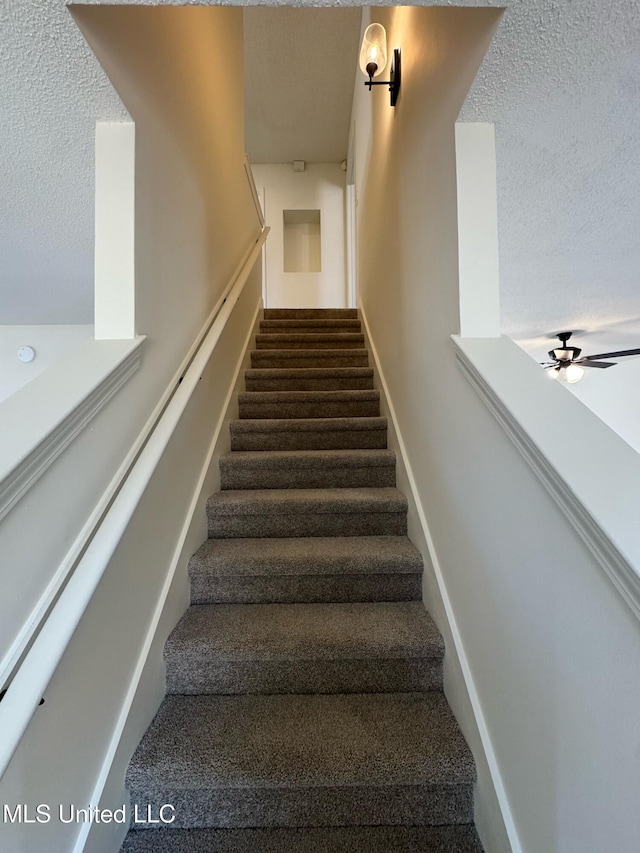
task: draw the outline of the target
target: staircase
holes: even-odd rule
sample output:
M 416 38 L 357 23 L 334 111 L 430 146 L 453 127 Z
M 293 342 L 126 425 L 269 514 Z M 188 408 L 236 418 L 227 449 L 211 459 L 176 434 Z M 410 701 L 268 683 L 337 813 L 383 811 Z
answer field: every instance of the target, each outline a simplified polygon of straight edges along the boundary
M 474 761 L 442 693 L 443 640 L 421 602 L 422 559 L 407 537 L 407 501 L 395 487 L 395 455 L 386 448 L 386 429 L 356 310 L 266 310 L 239 402 L 239 419 L 231 423 L 231 452 L 221 458 L 221 490 L 207 501 L 209 538 L 190 561 L 191 606 L 166 643 L 167 696 L 132 759 L 126 778 L 132 801 L 145 814 L 172 803 L 177 818 L 170 828 L 130 830 L 122 850 L 128 853 L 448 853 L 482 853 L 473 825 Z

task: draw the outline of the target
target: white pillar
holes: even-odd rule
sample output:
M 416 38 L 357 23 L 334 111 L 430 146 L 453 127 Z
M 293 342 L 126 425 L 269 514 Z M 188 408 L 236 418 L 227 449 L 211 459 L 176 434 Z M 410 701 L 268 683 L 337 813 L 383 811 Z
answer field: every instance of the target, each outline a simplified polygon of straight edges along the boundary
M 500 337 L 499 275 L 495 140 L 494 125 L 487 123 L 455 123 L 457 185 L 459 265 L 460 333 L 461 337 Z
M 97 122 L 96 126 L 95 169 L 95 339 L 129 339 L 135 337 L 135 275 L 134 240 L 135 206 L 135 127 L 134 123 Z

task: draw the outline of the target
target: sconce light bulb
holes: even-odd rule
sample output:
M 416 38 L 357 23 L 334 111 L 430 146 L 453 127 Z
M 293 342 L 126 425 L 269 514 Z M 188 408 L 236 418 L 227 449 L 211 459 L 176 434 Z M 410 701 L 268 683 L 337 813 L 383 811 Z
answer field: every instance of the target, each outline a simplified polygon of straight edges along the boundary
M 583 378 L 584 374 L 584 369 L 578 365 L 574 364 L 569 364 L 566 369 L 566 381 L 571 384 L 575 383 L 579 381 Z
M 362 73 L 369 77 L 379 76 L 384 70 L 387 60 L 386 33 L 384 28 L 381 24 L 375 23 L 368 26 L 364 33 L 359 62 Z

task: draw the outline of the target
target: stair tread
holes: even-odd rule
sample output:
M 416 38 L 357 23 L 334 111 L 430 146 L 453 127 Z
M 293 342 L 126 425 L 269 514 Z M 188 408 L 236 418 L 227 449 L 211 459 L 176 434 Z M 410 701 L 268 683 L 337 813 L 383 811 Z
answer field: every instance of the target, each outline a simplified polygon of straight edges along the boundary
M 342 342 L 364 342 L 364 334 L 360 332 L 348 332 L 328 331 L 299 332 L 290 331 L 284 332 L 276 332 L 260 333 L 256 335 L 256 342 L 258 343 L 264 340 L 270 343 L 274 342 L 291 343 L 316 341 L 321 342 L 333 341 Z M 288 347 L 284 346 L 281 348 L 285 349 Z
M 368 449 L 358 449 L 354 450 L 307 450 L 255 451 L 230 451 L 220 457 L 220 468 L 240 467 L 255 470 L 279 467 L 288 469 L 373 467 L 395 467 L 396 459 L 395 452 L 390 450 Z
M 442 658 L 444 645 L 441 635 L 421 602 L 369 603 L 196 605 L 189 608 L 168 639 L 165 649 L 166 661 L 186 656 L 193 660 L 198 657 L 219 662 L 300 660 L 309 661 L 382 658 Z
M 303 368 L 250 368 L 245 371 L 245 378 L 256 379 L 279 378 L 334 378 L 349 377 L 366 378 L 373 377 L 373 368 L 367 367 L 322 367 L 318 368 L 307 367 Z
M 449 785 L 471 784 L 475 778 L 473 758 L 442 693 L 433 692 L 420 694 L 351 694 L 240 696 L 167 696 L 131 760 L 126 780 L 131 789 L 171 788 L 177 792 L 196 789 L 280 789 Z
M 240 392 L 238 396 L 239 403 L 247 402 L 254 403 L 297 402 L 320 402 L 367 401 L 379 401 L 381 392 L 374 390 L 344 389 L 346 390 L 282 391 L 250 391 Z
M 338 348 L 329 347 L 312 349 L 304 347 L 288 349 L 266 348 L 252 350 L 250 354 L 251 368 L 265 367 L 276 368 L 296 368 L 329 366 L 334 367 L 367 367 L 369 363 L 368 352 L 364 347 Z
M 387 429 L 387 417 L 352 417 L 346 418 L 267 419 L 258 418 L 250 419 L 235 419 L 230 422 L 231 433 L 247 433 L 280 432 L 350 431 L 379 430 Z
M 120 853 L 482 853 L 482 847 L 474 827 L 468 825 L 429 827 L 403 826 L 328 827 L 223 829 L 196 829 L 186 830 L 164 829 L 160 832 L 130 831 L 126 838 Z
M 273 309 L 264 309 L 264 320 L 277 319 L 358 319 L 358 314 L 357 309 L 331 308 L 293 309 L 289 308 Z
M 309 359 L 317 358 L 322 359 L 329 359 L 341 356 L 349 358 L 354 357 L 364 358 L 368 356 L 368 351 L 364 347 L 360 348 L 318 348 L 320 349 L 306 348 L 303 349 L 282 347 L 283 348 L 263 349 L 257 349 L 251 350 L 251 357 L 255 356 L 259 360 L 276 357 L 286 359 L 302 358 Z
M 205 572 L 217 576 L 243 576 L 296 575 L 371 574 L 400 573 L 407 574 L 421 573 L 423 569 L 422 557 L 407 536 L 370 536 L 366 537 L 332 537 L 273 539 L 248 539 L 206 540 L 190 560 L 190 573 Z
M 278 515 L 297 511 L 305 513 L 344 513 L 353 512 L 374 514 L 379 513 L 399 513 L 407 511 L 407 501 L 403 493 L 394 487 L 370 488 L 359 488 L 226 490 L 216 493 L 207 500 L 207 510 L 220 516 L 257 515 Z
M 356 318 L 312 319 L 309 318 L 305 319 L 294 319 L 264 320 L 260 321 L 260 327 L 263 332 L 267 332 L 272 329 L 281 331 L 294 330 L 301 328 L 306 328 L 314 330 L 319 330 L 326 329 L 330 330 L 339 329 L 347 329 L 354 330 L 358 332 L 361 330 L 361 321 Z

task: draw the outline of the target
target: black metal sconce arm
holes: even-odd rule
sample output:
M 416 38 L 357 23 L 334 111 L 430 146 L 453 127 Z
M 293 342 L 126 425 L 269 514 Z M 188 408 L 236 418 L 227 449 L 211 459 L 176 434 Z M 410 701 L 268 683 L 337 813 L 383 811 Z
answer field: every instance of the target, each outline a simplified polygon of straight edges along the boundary
M 400 49 L 394 49 L 394 57 L 390 72 L 390 79 L 386 81 L 373 81 L 373 75 L 377 69 L 376 63 L 371 63 L 366 67 L 369 74 L 369 79 L 363 83 L 371 92 L 372 86 L 384 85 L 389 87 L 391 107 L 396 105 L 400 88 L 401 74 Z

